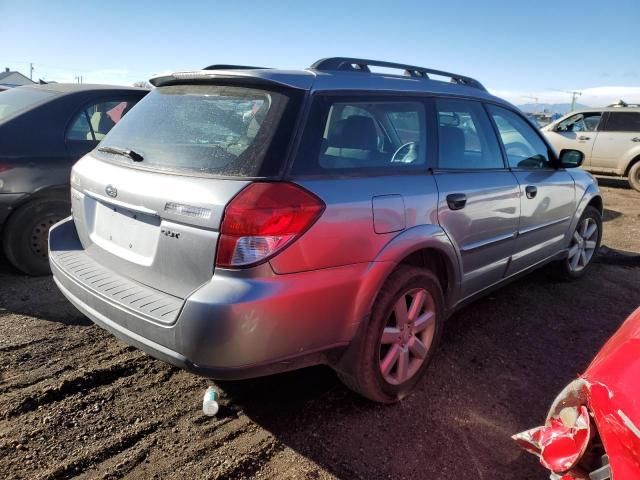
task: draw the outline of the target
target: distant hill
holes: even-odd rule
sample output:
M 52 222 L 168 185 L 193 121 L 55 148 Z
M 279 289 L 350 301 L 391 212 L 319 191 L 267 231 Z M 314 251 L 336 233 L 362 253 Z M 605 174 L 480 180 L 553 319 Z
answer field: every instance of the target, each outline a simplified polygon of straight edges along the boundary
M 538 113 L 544 111 L 546 111 L 563 114 L 563 115 L 569 112 L 571 107 L 571 103 L 560 103 L 556 104 L 540 103 L 536 104 L 532 103 L 526 103 L 528 104 L 517 105 L 521 110 L 527 113 Z M 575 109 L 581 109 L 592 108 L 586 105 L 577 103 L 576 102 Z

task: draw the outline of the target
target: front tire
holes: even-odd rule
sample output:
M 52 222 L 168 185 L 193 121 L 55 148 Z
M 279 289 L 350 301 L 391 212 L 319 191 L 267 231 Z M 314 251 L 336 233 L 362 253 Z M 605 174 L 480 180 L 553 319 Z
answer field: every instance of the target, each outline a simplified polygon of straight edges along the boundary
M 441 286 L 436 276 L 429 270 L 401 264 L 388 278 L 377 296 L 366 328 L 362 333 L 362 337 L 356 340 L 356 351 L 351 363 L 346 370 L 350 373 L 339 372 L 340 379 L 350 388 L 368 399 L 382 403 L 393 403 L 400 400 L 411 392 L 424 373 L 440 338 L 444 314 L 444 298 Z
M 582 277 L 591 265 L 600 248 L 602 233 L 602 219 L 599 210 L 591 206 L 587 206 L 572 235 L 567 258 L 559 263 L 561 275 L 566 279 L 576 279 Z
M 3 245 L 5 254 L 9 262 L 20 271 L 33 276 L 50 274 L 50 270 L 48 258 L 48 233 L 51 226 L 69 215 L 70 207 L 69 202 L 60 199 L 50 198 L 41 198 L 28 202 L 12 214 L 5 226 L 3 238 Z
M 636 161 L 629 171 L 628 180 L 629 185 L 636 191 L 640 192 L 640 161 Z

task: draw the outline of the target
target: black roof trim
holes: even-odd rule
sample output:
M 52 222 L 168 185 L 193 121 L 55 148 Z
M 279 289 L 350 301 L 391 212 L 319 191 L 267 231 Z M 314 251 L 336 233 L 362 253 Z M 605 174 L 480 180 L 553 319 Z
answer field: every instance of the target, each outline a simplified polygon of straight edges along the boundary
M 451 78 L 452 83 L 473 87 L 487 92 L 485 87 L 478 81 L 473 78 L 453 73 L 429 68 L 390 62 L 346 57 L 330 57 L 319 60 L 312 64 L 310 68 L 319 71 L 347 71 L 371 73 L 370 66 L 373 66 L 403 70 L 405 75 L 414 78 L 420 78 L 429 79 L 429 74 L 447 77 Z

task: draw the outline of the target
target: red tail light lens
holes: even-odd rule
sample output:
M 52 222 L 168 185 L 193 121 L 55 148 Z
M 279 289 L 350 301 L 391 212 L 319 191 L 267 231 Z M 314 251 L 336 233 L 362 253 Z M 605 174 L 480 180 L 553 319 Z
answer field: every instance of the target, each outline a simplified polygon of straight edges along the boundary
M 294 184 L 281 182 L 277 183 L 252 183 L 240 192 L 230 203 L 225 210 L 221 227 L 217 255 L 216 265 L 220 267 L 235 268 L 252 266 L 267 260 L 304 233 L 319 218 L 325 207 L 324 203 L 316 196 Z
M 0 163 L 0 172 L 8 171 L 9 170 L 13 168 L 14 168 L 14 166 L 10 164 L 4 164 Z

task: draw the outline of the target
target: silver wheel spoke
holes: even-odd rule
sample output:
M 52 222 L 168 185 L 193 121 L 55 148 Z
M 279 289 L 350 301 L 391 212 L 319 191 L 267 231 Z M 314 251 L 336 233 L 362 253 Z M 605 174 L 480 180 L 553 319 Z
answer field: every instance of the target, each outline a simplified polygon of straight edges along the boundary
M 428 352 L 428 348 L 424 344 L 419 338 L 414 336 L 409 344 L 409 348 L 411 352 L 415 356 L 421 359 L 425 358 Z
M 586 255 L 583 249 L 580 253 L 580 255 L 581 263 L 583 267 L 587 265 L 588 262 L 587 259 Z
M 392 344 L 400 342 L 400 330 L 395 327 L 385 327 L 382 335 L 381 344 Z
M 408 313 L 404 294 L 396 303 L 394 307 L 395 318 L 396 320 L 396 324 L 398 327 L 402 327 L 406 325 L 408 321 Z
M 596 241 L 586 241 L 584 245 L 586 250 L 587 249 L 592 250 L 596 248 Z
M 408 321 L 414 321 L 422 310 L 424 303 L 426 299 L 426 292 L 423 290 L 419 290 L 414 296 L 410 305 L 410 308 L 408 312 Z
M 433 312 L 427 312 L 418 317 L 413 326 L 413 332 L 418 333 L 424 330 L 430 326 L 433 322 L 435 318 Z
M 409 370 L 409 353 L 408 349 L 401 349 L 398 359 L 397 376 L 398 381 L 401 382 L 405 381 L 407 379 Z
M 570 266 L 572 270 L 574 270 L 576 269 L 578 265 L 578 261 L 580 260 L 580 256 L 581 255 L 577 254 L 571 259 Z
M 568 257 L 571 258 L 573 258 L 579 251 L 579 246 L 576 244 L 574 244 L 573 247 L 571 247 L 568 253 Z
M 383 376 L 387 376 L 393 367 L 396 363 L 401 352 L 401 347 L 395 343 L 387 353 L 381 363 L 381 372 Z
M 582 240 L 582 238 L 577 230 L 574 233 L 574 240 L 578 243 L 580 243 Z
M 585 219 L 581 226 L 581 231 L 580 235 L 584 238 L 588 237 L 587 236 L 587 231 L 589 226 L 590 220 L 588 217 L 587 219 Z
M 589 239 L 595 234 L 597 230 L 597 225 L 592 223 L 586 231 L 585 235 L 584 236 L 585 240 L 588 239 Z

